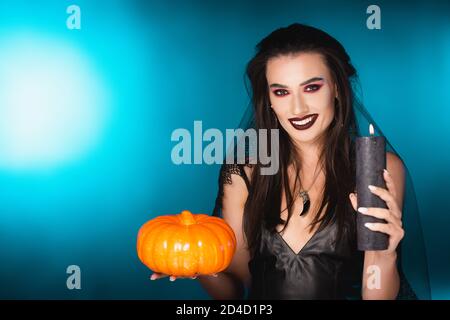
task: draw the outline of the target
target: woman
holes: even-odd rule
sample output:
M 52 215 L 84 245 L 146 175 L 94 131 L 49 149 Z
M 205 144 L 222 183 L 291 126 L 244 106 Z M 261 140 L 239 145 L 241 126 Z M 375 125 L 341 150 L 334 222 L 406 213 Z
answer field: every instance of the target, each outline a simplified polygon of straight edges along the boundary
M 279 169 L 274 175 L 261 175 L 262 164 L 226 164 L 222 166 L 214 215 L 220 216 L 230 224 L 237 236 L 237 250 L 229 267 L 215 277 L 205 276 L 198 277 L 205 290 L 215 299 L 237 299 L 245 297 L 246 288 L 250 299 L 339 299 L 352 298 L 375 299 L 394 299 L 400 296 L 415 297 L 399 267 L 399 244 L 404 236 L 402 221 L 402 209 L 405 187 L 405 168 L 401 159 L 393 153 L 387 152 L 387 170 L 384 174 L 387 189 L 377 188 L 370 190 L 387 203 L 388 209 L 375 208 L 359 209 L 361 213 L 384 219 L 386 224 L 377 223 L 365 226 L 371 230 L 389 234 L 388 250 L 359 252 L 356 248 L 356 213 L 354 137 L 358 130 L 354 108 L 356 101 L 352 84 L 356 77 L 356 72 L 345 50 L 339 42 L 321 30 L 300 24 L 293 24 L 274 31 L 257 45 L 257 53 L 249 63 L 246 72 L 251 85 L 253 126 L 257 129 L 279 129 Z M 377 266 L 380 276 L 377 289 L 370 285 L 371 274 L 362 271 Z

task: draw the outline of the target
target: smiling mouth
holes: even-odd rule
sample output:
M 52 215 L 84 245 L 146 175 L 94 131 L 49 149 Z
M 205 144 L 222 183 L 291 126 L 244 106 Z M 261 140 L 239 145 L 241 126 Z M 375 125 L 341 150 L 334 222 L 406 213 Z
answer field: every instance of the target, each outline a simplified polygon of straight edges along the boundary
M 313 115 L 308 115 L 304 117 L 300 118 L 296 117 L 297 118 L 290 118 L 289 120 L 291 124 L 295 129 L 300 130 L 305 130 L 309 128 L 314 124 L 318 117 L 318 114 L 311 114 Z

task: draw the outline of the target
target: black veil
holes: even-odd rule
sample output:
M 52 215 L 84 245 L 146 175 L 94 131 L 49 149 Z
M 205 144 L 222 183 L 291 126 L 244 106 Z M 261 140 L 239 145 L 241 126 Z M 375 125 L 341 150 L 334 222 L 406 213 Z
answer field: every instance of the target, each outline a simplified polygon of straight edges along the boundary
M 408 166 L 399 153 L 395 149 L 388 138 L 377 124 L 363 105 L 359 103 L 354 103 L 358 137 L 359 136 L 368 136 L 369 124 L 373 125 L 375 129 L 375 135 L 384 137 L 386 142 L 386 152 L 391 152 L 400 158 L 404 164 L 405 172 L 405 185 L 402 214 L 403 229 L 406 231 L 404 237 L 399 244 L 398 253 L 398 264 L 400 275 L 404 281 L 406 280 L 418 299 L 431 299 L 431 295 L 426 248 L 424 240 L 420 213 L 416 197 L 414 185 Z
M 369 124 L 373 125 L 376 136 L 384 136 L 386 143 L 386 152 L 390 152 L 398 156 L 403 162 L 405 169 L 405 185 L 402 216 L 403 227 L 405 231 L 405 235 L 399 244 L 397 249 L 398 257 L 397 261 L 401 284 L 400 291 L 397 299 L 431 299 L 426 249 L 423 236 L 420 214 L 415 193 L 414 185 L 407 165 L 400 155 L 395 149 L 388 138 L 383 133 L 380 127 L 374 120 L 364 106 L 363 106 L 355 96 L 353 106 L 355 116 L 356 128 L 349 129 L 350 137 L 354 139 L 359 136 L 369 136 Z M 228 170 L 229 172 L 230 159 L 234 160 L 234 173 L 241 175 L 247 182 L 246 176 L 242 171 L 242 166 L 236 165 L 250 162 L 255 155 L 254 150 L 257 149 L 254 142 L 241 135 L 237 140 L 237 144 L 232 143 L 228 148 L 221 170 L 219 177 L 219 190 L 213 214 L 219 216 L 221 215 L 221 199 L 223 195 L 223 191 L 222 187 L 225 179 L 230 177 L 223 176 L 224 166 L 228 164 Z M 241 119 L 237 129 L 241 129 L 245 131 L 252 128 L 255 129 L 254 111 L 252 105 L 249 103 Z M 236 158 L 237 151 L 243 144 L 245 152 L 245 163 Z M 354 90 L 359 90 L 359 83 L 354 79 L 352 85 Z

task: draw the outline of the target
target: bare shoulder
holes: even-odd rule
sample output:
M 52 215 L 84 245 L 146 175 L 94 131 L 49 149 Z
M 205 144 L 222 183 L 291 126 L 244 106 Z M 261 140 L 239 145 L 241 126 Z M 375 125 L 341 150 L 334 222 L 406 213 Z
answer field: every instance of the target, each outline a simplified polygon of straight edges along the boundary
M 244 179 L 240 174 L 236 173 L 231 173 L 227 179 L 227 183 L 224 184 L 223 188 L 224 192 L 223 199 L 223 207 L 231 206 L 235 207 L 235 206 L 239 205 L 243 207 L 248 196 L 248 191 L 247 186 Z
M 238 278 L 247 288 L 250 284 L 251 275 L 248 268 L 248 264 L 250 260 L 250 255 L 247 246 L 246 237 L 243 228 L 243 220 L 245 203 L 248 196 L 248 191 L 247 186 L 241 171 L 234 171 L 229 176 L 229 181 L 224 184 L 223 191 L 222 212 L 223 218 L 230 226 L 233 230 L 235 234 L 237 242 L 236 247 L 236 251 L 230 264 L 224 272 L 231 274 Z
M 392 166 L 390 167 L 395 168 L 404 169 L 404 165 L 403 161 L 400 157 L 395 154 L 391 152 L 386 152 L 386 156 L 387 166 Z
M 245 173 L 249 180 L 250 181 L 251 181 L 252 173 L 254 169 L 254 165 L 244 165 L 243 168 Z

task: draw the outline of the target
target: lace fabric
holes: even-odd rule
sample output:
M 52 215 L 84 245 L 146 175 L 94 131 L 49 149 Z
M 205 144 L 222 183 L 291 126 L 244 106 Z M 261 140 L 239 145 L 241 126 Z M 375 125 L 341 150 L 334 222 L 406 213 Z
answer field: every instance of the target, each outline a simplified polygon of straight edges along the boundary
M 221 167 L 219 174 L 218 185 L 218 192 L 215 203 L 215 206 L 213 210 L 213 216 L 222 217 L 221 208 L 222 210 L 222 202 L 224 194 L 224 188 L 223 190 L 225 184 L 232 184 L 232 174 L 240 176 L 244 181 L 248 190 L 250 186 L 249 178 L 246 173 L 244 167 L 246 166 L 250 168 L 253 166 L 249 163 L 243 164 L 230 164 L 224 163 Z

